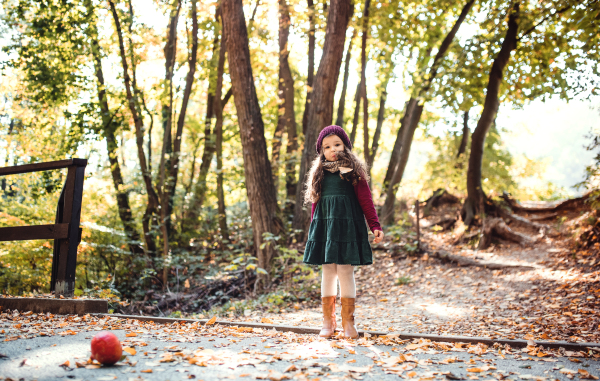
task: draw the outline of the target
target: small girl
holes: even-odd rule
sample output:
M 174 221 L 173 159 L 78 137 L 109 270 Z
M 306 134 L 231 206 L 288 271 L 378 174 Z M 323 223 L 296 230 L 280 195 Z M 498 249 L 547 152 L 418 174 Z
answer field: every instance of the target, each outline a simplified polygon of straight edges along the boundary
M 380 243 L 384 235 L 380 225 L 368 184 L 369 178 L 366 166 L 351 150 L 352 145 L 348 136 L 342 127 L 334 125 L 326 127 L 320 132 L 316 145 L 317 156 L 313 161 L 306 184 L 305 203 L 312 203 L 311 220 L 303 261 L 308 264 L 323 265 L 321 291 L 322 297 L 323 327 L 319 335 L 328 338 L 334 335 L 336 328 L 335 305 L 338 278 L 340 283 L 342 325 L 345 338 L 357 338 L 358 334 L 354 322 L 356 290 L 354 277 L 353 266 L 373 264 L 372 251 L 369 243 L 365 217 L 371 230 L 375 234 L 374 243 Z

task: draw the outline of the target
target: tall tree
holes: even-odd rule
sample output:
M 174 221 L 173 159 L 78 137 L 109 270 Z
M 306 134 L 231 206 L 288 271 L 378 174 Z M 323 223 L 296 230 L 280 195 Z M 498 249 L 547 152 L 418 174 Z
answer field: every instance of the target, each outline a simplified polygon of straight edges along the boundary
M 289 55 L 288 46 L 288 42 L 290 23 L 290 17 L 289 8 L 286 0 L 279 0 L 279 71 L 278 92 L 279 104 L 277 124 L 272 144 L 272 157 L 271 162 L 274 179 L 275 189 L 278 189 L 278 175 L 280 164 L 280 153 L 284 132 L 288 132 L 288 140 L 295 139 L 296 124 L 294 106 L 294 84 L 288 60 Z M 288 142 L 288 150 L 294 148 Z M 292 152 L 288 151 L 288 156 Z
M 311 95 L 312 103 L 308 116 L 304 145 L 299 174 L 299 180 L 297 188 L 293 222 L 293 228 L 304 230 L 308 221 L 308 212 L 303 208 L 304 188 L 305 177 L 308 169 L 308 164 L 314 156 L 314 149 L 318 134 L 321 130 L 332 122 L 333 112 L 333 103 L 337 80 L 339 76 L 340 68 L 344 50 L 346 29 L 353 10 L 351 0 L 332 0 L 329 7 L 323 52 L 315 80 L 313 91 Z
M 85 0 L 85 4 L 89 19 L 90 20 L 88 33 L 90 38 L 90 50 L 94 65 L 96 79 L 98 102 L 100 110 L 102 125 L 101 130 L 106 140 L 107 150 L 112 178 L 115 189 L 119 216 L 123 225 L 124 231 L 128 239 L 128 245 L 132 254 L 138 256 L 144 254 L 144 250 L 139 246 L 140 236 L 137 230 L 135 221 L 133 217 L 129 200 L 129 193 L 125 186 L 117 151 L 118 145 L 115 133 L 119 125 L 115 119 L 116 110 L 111 112 L 108 97 L 102 64 L 102 59 L 101 49 L 98 40 L 97 20 L 91 0 Z
M 244 16 L 242 0 L 224 0 L 221 5 L 222 9 L 223 31 L 227 37 L 226 44 L 229 61 L 236 64 L 228 66 L 231 79 L 243 151 L 245 182 L 252 223 L 254 244 L 257 255 L 259 268 L 265 269 L 267 274 L 259 274 L 259 288 L 268 284 L 268 274 L 274 253 L 273 245 L 263 245 L 263 234 L 268 233 L 278 234 L 281 223 L 277 216 L 278 210 L 270 163 L 268 158 L 263 121 L 254 83 L 250 58 L 248 35 Z
M 314 72 L 315 62 L 314 64 L 315 46 L 316 37 L 315 34 L 316 30 L 315 21 L 315 6 L 313 0 L 307 0 L 308 10 L 309 29 L 308 34 L 308 68 L 306 86 L 306 91 L 307 91 L 303 115 L 302 126 L 303 134 L 305 134 L 308 126 L 308 116 L 311 104 L 312 93 L 313 93 Z
M 409 101 L 406 111 L 407 113 L 402 123 L 407 125 L 403 129 L 403 134 L 400 147 L 398 162 L 386 191 L 386 197 L 382 211 L 382 220 L 384 224 L 392 224 L 394 213 L 395 195 L 407 164 L 414 133 L 420 121 L 424 106 L 424 98 L 429 90 L 441 64 L 458 30 L 473 6 L 475 0 L 469 0 L 463 7 L 461 13 L 451 29 L 442 42 L 430 68 L 428 75 L 422 86 L 419 88 L 417 97 L 413 102 Z
M 217 80 L 215 88 L 214 105 L 214 113 L 216 117 L 215 130 L 216 140 L 217 172 L 217 187 L 218 209 L 218 215 L 219 225 L 221 232 L 222 239 L 228 241 L 229 239 L 229 231 L 227 225 L 226 209 L 225 202 L 224 189 L 223 162 L 222 158 L 223 154 L 223 110 L 221 97 L 222 95 L 222 88 L 226 50 L 225 44 L 222 44 L 219 51 L 219 56 L 217 72 Z M 223 35 L 222 39 L 226 39 L 226 35 Z
M 351 59 L 351 54 L 353 41 L 356 36 L 357 32 L 357 28 L 354 28 L 353 33 L 350 39 L 347 50 L 345 59 L 344 74 L 342 89 L 337 111 L 337 116 L 335 124 L 343 127 L 344 123 L 345 101 L 349 76 L 349 71 Z
M 144 127 L 143 120 L 140 114 L 140 105 L 132 90 L 129 68 L 126 55 L 122 30 L 119 16 L 114 2 L 109 0 L 111 11 L 117 34 L 119 46 L 119 50 L 123 72 L 123 80 L 130 112 L 134 121 L 137 151 L 140 168 L 146 189 L 148 199 L 146 209 L 142 221 L 146 246 L 149 251 L 155 250 L 155 245 L 154 240 L 150 232 L 150 226 L 152 218 L 158 210 L 159 202 L 159 198 L 152 182 L 152 175 L 149 170 L 146 156 L 144 152 Z
M 508 26 L 505 37 L 500 50 L 495 58 L 490 71 L 483 111 L 471 138 L 471 143 L 467 174 L 467 191 L 468 195 L 463 206 L 462 216 L 465 224 L 469 225 L 475 215 L 483 213 L 485 209 L 485 204 L 486 197 L 482 189 L 481 176 L 481 170 L 485 140 L 487 133 L 495 119 L 499 105 L 499 96 L 500 86 L 502 82 L 504 69 L 509 61 L 511 53 L 517 46 L 520 10 L 520 4 L 517 0 L 509 13 L 507 22 Z
M 368 124 L 369 115 L 368 108 L 367 87 L 366 78 L 367 54 L 367 43 L 369 27 L 369 14 L 370 0 L 366 0 L 365 3 L 362 20 L 363 20 L 363 24 L 361 40 L 361 90 L 360 92 L 363 103 L 363 153 L 366 161 L 368 163 L 370 154 L 369 141 L 370 143 Z

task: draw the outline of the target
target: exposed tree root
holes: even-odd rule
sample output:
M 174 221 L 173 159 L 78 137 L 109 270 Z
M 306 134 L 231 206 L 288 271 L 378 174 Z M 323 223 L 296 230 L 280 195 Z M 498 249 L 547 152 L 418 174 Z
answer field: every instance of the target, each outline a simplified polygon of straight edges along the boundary
M 501 218 L 488 218 L 483 221 L 482 234 L 479 244 L 478 249 L 485 249 L 489 247 L 495 235 L 496 236 L 517 243 L 523 246 L 534 243 L 536 240 L 530 237 L 512 230 L 506 224 Z
M 538 223 L 517 215 L 513 214 L 499 206 L 497 209 L 498 214 L 505 218 L 507 218 L 515 222 L 528 227 L 535 229 L 539 231 L 543 234 L 547 234 L 551 227 L 547 225 Z
M 451 204 L 460 202 L 459 198 L 449 193 L 444 189 L 439 189 L 435 191 L 431 197 L 424 201 L 426 204 L 423 216 L 426 217 L 430 215 L 432 209 L 443 204 Z
M 508 205 L 513 211 L 527 213 L 555 213 L 561 211 L 568 210 L 572 210 L 576 209 L 581 208 L 589 196 L 589 194 L 577 198 L 569 199 L 553 207 L 541 208 L 536 208 L 524 207 L 518 204 L 518 202 L 510 197 L 508 193 L 504 192 L 502 196 L 501 196 Z
M 552 214 L 540 215 L 534 215 L 528 216 L 529 220 L 532 221 L 542 221 L 556 218 L 557 216 L 558 218 L 558 213 L 550 213 Z
M 473 266 L 482 267 L 490 269 L 522 268 L 534 268 L 531 266 L 521 265 L 517 264 L 503 263 L 480 261 L 466 257 L 458 255 L 454 255 L 449 252 L 442 250 L 439 250 L 432 252 L 427 253 L 430 257 L 437 258 L 443 261 L 446 261 L 458 264 L 460 266 Z

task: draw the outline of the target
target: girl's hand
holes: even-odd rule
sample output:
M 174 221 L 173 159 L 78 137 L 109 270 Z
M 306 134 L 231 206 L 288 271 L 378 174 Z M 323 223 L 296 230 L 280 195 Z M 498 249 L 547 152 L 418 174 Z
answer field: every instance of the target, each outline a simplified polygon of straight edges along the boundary
M 375 237 L 373 241 L 374 244 L 380 243 L 383 239 L 384 235 L 383 231 L 379 230 L 375 230 L 374 233 Z

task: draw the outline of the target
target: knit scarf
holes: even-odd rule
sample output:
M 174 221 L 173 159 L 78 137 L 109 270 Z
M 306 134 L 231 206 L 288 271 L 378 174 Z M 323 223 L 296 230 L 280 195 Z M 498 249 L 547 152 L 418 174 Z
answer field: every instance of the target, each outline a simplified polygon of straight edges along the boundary
M 339 171 L 339 167 L 343 167 L 352 168 L 352 164 L 350 160 L 346 159 L 342 159 L 332 162 L 328 161 L 324 161 L 322 165 L 324 169 L 332 173 Z

